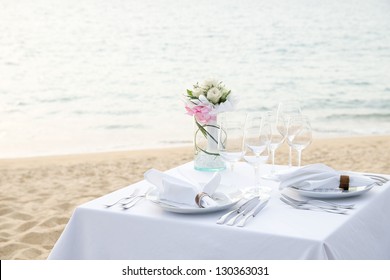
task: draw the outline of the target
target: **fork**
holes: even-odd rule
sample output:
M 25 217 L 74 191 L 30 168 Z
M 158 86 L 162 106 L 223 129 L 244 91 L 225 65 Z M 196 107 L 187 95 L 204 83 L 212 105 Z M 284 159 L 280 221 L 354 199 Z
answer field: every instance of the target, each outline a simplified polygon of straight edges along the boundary
M 136 197 L 128 203 L 124 205 L 122 205 L 122 209 L 125 210 L 132 208 L 134 206 L 147 195 L 145 194 L 146 195 L 141 195 Z
M 331 213 L 338 214 L 347 214 L 347 210 L 346 209 L 342 209 L 328 208 L 315 205 L 303 204 L 296 204 L 288 200 L 283 197 L 280 197 L 280 200 L 296 209 L 305 210 L 315 210 L 315 209 Z
M 121 202 L 121 201 L 125 201 L 133 198 L 137 196 L 140 190 L 138 189 L 135 190 L 129 195 L 125 197 L 123 197 L 117 201 L 113 203 L 109 204 L 105 204 L 105 208 L 106 207 L 108 208 L 113 206 Z
M 388 182 L 389 180 L 389 179 L 383 176 L 378 175 L 374 174 L 362 174 L 367 177 L 368 177 L 377 181 L 376 183 L 379 185 L 383 185 L 383 184 Z
M 148 187 L 143 194 L 137 195 L 132 197 L 130 201 L 126 202 L 121 204 L 123 210 L 126 210 L 131 208 L 137 204 L 137 203 L 148 195 L 152 188 Z
M 281 194 L 284 198 L 293 202 L 293 203 L 300 204 L 310 204 L 310 205 L 318 203 L 331 206 L 333 208 L 349 209 L 353 209 L 355 205 L 353 204 L 340 204 L 332 202 L 315 199 L 300 200 L 296 199 L 293 198 L 285 194 L 281 193 Z

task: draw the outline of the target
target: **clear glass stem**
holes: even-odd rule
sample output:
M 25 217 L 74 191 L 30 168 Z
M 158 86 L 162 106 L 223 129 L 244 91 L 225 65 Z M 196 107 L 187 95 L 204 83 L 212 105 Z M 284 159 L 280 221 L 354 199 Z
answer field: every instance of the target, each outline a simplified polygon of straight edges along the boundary
M 276 173 L 275 172 L 275 150 L 273 149 L 271 149 L 272 161 L 271 175 L 272 174 Z
M 233 173 L 234 172 L 235 162 L 230 162 L 230 172 Z
M 258 165 L 254 165 L 255 181 L 255 187 L 260 187 L 260 166 Z
M 289 159 L 288 164 L 290 168 L 292 165 L 292 148 L 293 147 L 289 146 Z
M 302 166 L 301 165 L 301 158 L 302 150 L 297 150 L 298 154 L 298 167 Z

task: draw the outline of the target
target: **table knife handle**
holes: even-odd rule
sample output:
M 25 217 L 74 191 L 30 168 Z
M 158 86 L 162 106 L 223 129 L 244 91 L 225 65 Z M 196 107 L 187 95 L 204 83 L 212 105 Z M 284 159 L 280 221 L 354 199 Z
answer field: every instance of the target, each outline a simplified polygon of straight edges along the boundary
M 239 227 L 241 227 L 245 226 L 246 222 L 252 217 L 254 218 L 266 205 L 268 203 L 268 199 L 265 201 L 260 201 L 260 203 L 255 207 L 250 215 L 245 215 L 245 217 L 236 225 Z
M 243 208 L 239 208 L 243 211 L 239 211 L 236 215 L 229 219 L 226 225 L 232 226 L 233 225 L 241 219 L 247 214 L 255 208 L 257 208 L 256 207 L 260 201 L 254 201 L 254 200 L 250 202 L 252 203 L 247 204 L 243 210 Z
M 230 215 L 234 214 L 236 211 L 238 214 L 239 209 L 240 208 L 233 210 L 225 214 L 218 219 L 217 224 L 223 224 L 227 219 L 228 217 L 229 219 Z
M 246 223 L 252 216 L 252 218 L 255 216 L 251 215 L 248 215 L 242 219 L 237 225 L 239 227 L 244 227 Z
M 260 197 L 256 196 L 249 200 L 239 207 L 238 208 L 231 211 L 225 214 L 218 219 L 217 224 L 223 224 L 229 217 L 235 213 L 239 213 L 246 207 L 255 200 L 259 198 Z

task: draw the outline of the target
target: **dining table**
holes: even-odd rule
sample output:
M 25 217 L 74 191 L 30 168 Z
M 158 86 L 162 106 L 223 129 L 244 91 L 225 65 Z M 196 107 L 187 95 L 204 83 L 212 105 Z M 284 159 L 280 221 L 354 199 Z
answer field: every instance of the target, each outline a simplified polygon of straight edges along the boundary
M 222 180 L 216 191 L 230 191 L 235 188 L 242 194 L 242 198 L 227 208 L 223 207 L 214 211 L 208 209 L 192 211 L 173 211 L 157 203 L 147 195 L 129 209 L 123 209 L 119 204 L 111 207 L 104 206 L 127 196 L 136 190 L 150 194 L 154 188 L 150 182 L 143 180 L 98 198 L 76 207 L 66 227 L 47 258 L 53 260 L 220 260 L 324 260 L 328 259 L 347 260 L 390 260 L 390 182 L 376 184 L 367 191 L 345 197 L 325 198 L 330 201 L 339 203 L 354 204 L 354 208 L 349 210 L 344 214 L 329 213 L 320 209 L 303 210 L 292 207 L 281 200 L 282 192 L 287 191 L 290 195 L 300 199 L 305 198 L 293 189 L 279 190 L 279 181 L 261 178 L 260 185 L 271 189 L 267 205 L 243 227 L 217 224 L 217 220 L 224 214 L 237 207 L 245 201 L 247 191 L 255 182 L 253 167 L 244 162 L 238 162 L 233 170 L 220 171 Z M 193 161 L 163 172 L 170 175 L 200 184 L 209 180 L 214 173 L 195 170 Z M 271 174 L 272 165 L 265 164 L 260 169 L 262 175 Z M 276 165 L 276 173 L 293 167 Z M 384 177 L 390 178 L 388 174 L 380 174 Z

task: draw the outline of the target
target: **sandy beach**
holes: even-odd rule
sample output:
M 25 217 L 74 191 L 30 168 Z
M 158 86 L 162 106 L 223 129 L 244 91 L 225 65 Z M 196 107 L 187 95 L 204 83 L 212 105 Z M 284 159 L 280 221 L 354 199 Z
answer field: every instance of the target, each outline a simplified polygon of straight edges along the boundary
M 193 156 L 192 146 L 175 148 L 148 150 L 141 150 L 92 154 L 11 159 L 0 160 L 0 259 L 46 259 L 76 207 L 83 203 L 136 182 L 143 179 L 143 173 L 150 168 L 166 170 L 192 160 Z M 367 136 L 365 137 L 355 137 L 320 139 L 315 139 L 310 147 L 303 152 L 303 164 L 322 162 L 336 169 L 390 174 L 390 136 Z M 276 153 L 277 164 L 287 164 L 287 145 L 283 145 Z

